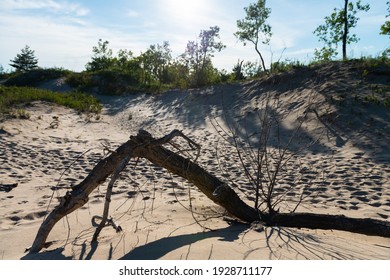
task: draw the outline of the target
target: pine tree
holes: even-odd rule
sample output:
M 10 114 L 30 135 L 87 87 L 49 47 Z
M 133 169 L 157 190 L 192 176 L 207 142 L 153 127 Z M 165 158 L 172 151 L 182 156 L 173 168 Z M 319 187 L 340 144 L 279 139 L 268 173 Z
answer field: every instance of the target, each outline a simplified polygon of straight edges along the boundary
M 25 72 L 38 67 L 38 60 L 35 56 L 34 51 L 30 49 L 30 48 L 27 44 L 21 51 L 21 53 L 16 56 L 13 60 L 9 60 L 13 63 L 9 64 L 9 65 L 17 70 L 15 71 L 21 71 Z

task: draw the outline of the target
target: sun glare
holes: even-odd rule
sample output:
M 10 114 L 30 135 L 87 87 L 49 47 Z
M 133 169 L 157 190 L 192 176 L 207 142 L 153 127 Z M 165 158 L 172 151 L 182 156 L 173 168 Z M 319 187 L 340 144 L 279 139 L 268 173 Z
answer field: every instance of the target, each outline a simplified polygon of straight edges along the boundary
M 193 0 L 189 1 L 177 0 L 167 0 L 166 3 L 166 7 L 169 11 L 169 14 L 173 16 L 176 20 L 182 20 L 180 21 L 190 22 L 196 20 L 196 18 L 200 18 L 202 13 L 204 13 L 206 9 L 208 4 L 207 1 L 201 0 Z

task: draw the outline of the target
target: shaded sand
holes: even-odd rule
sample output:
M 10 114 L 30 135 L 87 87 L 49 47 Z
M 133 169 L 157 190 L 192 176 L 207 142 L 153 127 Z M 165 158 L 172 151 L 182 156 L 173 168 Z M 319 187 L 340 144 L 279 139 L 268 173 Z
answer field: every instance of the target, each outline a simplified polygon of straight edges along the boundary
M 372 104 L 356 103 L 346 98 L 341 102 L 334 100 L 343 87 L 357 83 L 348 69 L 341 69 L 348 79 L 342 83 L 327 74 L 333 69 L 318 69 L 314 80 L 310 71 L 292 79 L 290 74 L 283 74 L 264 80 L 212 87 L 183 92 L 178 90 L 159 95 L 134 95 L 123 97 L 100 97 L 105 108 L 99 119 L 76 114 L 71 110 L 41 102 L 32 103 L 27 109 L 31 116 L 29 120 L 8 120 L 0 124 L 0 215 L 0 259 L 257 259 L 390 259 L 390 239 L 336 231 L 267 227 L 261 232 L 256 225 L 248 226 L 233 220 L 189 183 L 142 159 L 132 160 L 114 187 L 110 214 L 121 226 L 124 232 L 118 233 L 110 226 L 105 227 L 100 235 L 98 244 L 90 244 L 98 219 L 93 218 L 102 214 L 107 182 L 93 191 L 87 204 L 58 223 L 49 236 L 47 248 L 38 254 L 26 255 L 25 249 L 31 245 L 44 217 L 72 185 L 78 184 L 107 152 L 116 148 L 141 128 L 149 131 L 156 137 L 164 135 L 174 129 L 179 129 L 203 147 L 198 162 L 205 169 L 230 183 L 246 202 L 253 205 L 254 192 L 244 174 L 235 150 L 222 139 L 220 134 L 234 126 L 243 138 L 259 130 L 258 112 L 263 108 L 265 92 L 278 97 L 279 107 L 273 113 L 280 121 L 280 134 L 282 141 L 287 141 L 303 115 L 307 120 L 290 146 L 287 152 L 296 154 L 285 168 L 285 172 L 277 187 L 280 192 L 286 191 L 285 201 L 279 205 L 281 211 L 292 211 L 302 191 L 308 196 L 296 210 L 303 212 L 324 213 L 389 220 L 390 210 L 390 155 L 389 110 Z M 270 149 L 276 149 L 278 144 L 270 141 Z M 364 94 L 364 89 L 355 94 Z M 305 146 L 315 140 L 315 144 Z M 194 157 L 189 151 L 187 156 Z

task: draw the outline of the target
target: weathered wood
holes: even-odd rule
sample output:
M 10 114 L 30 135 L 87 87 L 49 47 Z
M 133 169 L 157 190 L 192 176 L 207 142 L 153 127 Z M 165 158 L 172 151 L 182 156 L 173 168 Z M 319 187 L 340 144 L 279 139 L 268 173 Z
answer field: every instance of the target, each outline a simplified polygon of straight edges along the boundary
M 357 219 L 336 215 L 326 215 L 307 213 L 261 213 L 241 200 L 237 193 L 225 183 L 192 161 L 162 146 L 176 137 L 182 137 L 193 147 L 200 148 L 197 144 L 176 129 L 166 136 L 156 140 L 147 131 L 141 131 L 137 136 L 133 136 L 105 159 L 101 160 L 84 180 L 65 195 L 58 206 L 47 216 L 41 225 L 29 253 L 37 252 L 42 249 L 50 232 L 56 223 L 65 216 L 84 205 L 88 200 L 88 196 L 95 188 L 106 180 L 113 172 L 124 169 L 123 163 L 128 161 L 132 157 L 143 157 L 192 183 L 210 199 L 223 207 L 232 215 L 246 222 L 251 223 L 255 221 L 261 221 L 270 226 L 302 227 L 309 228 L 342 230 L 370 235 L 376 235 L 390 238 L 390 222 L 371 219 Z
M 231 214 L 240 219 L 249 223 L 256 221 L 262 221 L 271 226 L 280 226 L 300 228 L 323 229 L 330 229 L 347 231 L 369 235 L 374 235 L 386 237 L 390 237 L 390 222 L 366 218 L 362 219 L 356 218 L 351 218 L 340 215 L 332 215 L 308 213 L 275 213 L 269 214 L 265 213 L 261 213 L 241 200 L 233 189 L 213 175 L 189 160 L 161 146 L 143 146 L 139 151 L 139 155 L 179 176 L 185 178 L 196 186 L 209 198 L 216 203 L 222 206 Z M 146 134 L 141 138 L 138 136 L 132 139 L 138 141 L 153 142 L 151 136 Z
M 73 187 L 71 191 L 67 192 L 65 196 L 61 200 L 59 205 L 55 207 L 53 211 L 44 219 L 39 229 L 33 244 L 30 249 L 31 253 L 40 251 L 44 245 L 47 238 L 50 232 L 57 222 L 70 213 L 81 207 L 88 202 L 88 197 L 91 192 L 102 183 L 116 170 L 118 165 L 129 155 L 131 154 L 135 147 L 133 141 L 128 141 L 123 144 L 115 151 L 106 158 L 100 161 L 85 179 L 79 184 Z
M 320 229 L 329 230 L 339 230 L 368 235 L 387 237 L 390 237 L 390 222 L 367 218 L 352 218 L 341 215 L 318 214 L 312 213 L 276 213 L 270 216 L 266 215 L 261 216 L 267 225 L 278 226 L 300 228 Z
M 217 204 L 222 206 L 232 215 L 244 221 L 251 221 L 260 219 L 257 211 L 242 201 L 234 190 L 230 188 L 227 184 L 205 170 L 197 164 L 188 159 L 169 150 L 159 145 L 154 145 L 154 139 L 147 133 L 130 138 L 138 143 L 140 148 L 137 151 L 137 155 L 145 158 L 157 165 L 162 167 L 175 174 L 187 180 L 192 183 L 210 199 Z M 145 145 L 145 143 L 151 143 L 151 145 Z
M 130 157 L 131 156 L 128 156 L 124 158 L 124 159 L 119 165 L 112 176 L 108 185 L 106 193 L 103 214 L 101 222 L 98 226 L 93 236 L 92 241 L 93 242 L 97 241 L 97 239 L 101 231 L 104 227 L 105 226 L 107 221 L 108 221 L 109 207 L 111 200 L 112 190 L 114 185 L 116 181 L 119 177 L 121 171 L 125 168 L 129 161 Z

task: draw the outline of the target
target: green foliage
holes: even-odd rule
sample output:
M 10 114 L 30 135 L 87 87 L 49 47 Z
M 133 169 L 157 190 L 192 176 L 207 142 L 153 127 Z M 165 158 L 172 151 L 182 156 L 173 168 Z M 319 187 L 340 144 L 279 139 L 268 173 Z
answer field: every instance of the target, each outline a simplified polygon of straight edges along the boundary
M 169 46 L 169 42 L 164 41 L 162 45 L 151 45 L 146 52 L 141 55 L 140 59 L 143 71 L 143 76 L 142 83 L 149 86 L 153 84 L 153 82 L 157 82 L 159 87 L 164 83 L 170 82 L 168 67 L 172 59 L 171 50 Z
M 67 83 L 78 90 L 86 92 L 91 92 L 106 95 L 121 95 L 136 92 L 158 92 L 161 88 L 165 88 L 165 86 L 153 81 L 151 84 L 143 84 L 139 82 L 139 77 L 134 75 L 132 72 L 124 72 L 120 69 L 114 69 L 103 70 L 94 72 L 88 72 L 74 73 L 68 76 Z
M 60 68 L 47 68 L 43 69 L 39 68 L 38 69 L 34 69 L 27 72 L 16 72 L 12 73 L 4 84 L 4 85 L 9 86 L 35 86 L 42 82 L 52 79 L 54 79 L 70 75 L 71 71 Z
M 233 70 L 234 80 L 241 80 L 245 79 L 245 77 L 243 73 L 243 66 L 244 60 L 240 61 L 239 59 L 237 63 L 234 67 L 233 66 L 232 72 Z
M 332 46 L 327 45 L 329 46 L 325 46 L 320 49 L 315 49 L 314 54 L 314 60 L 318 61 L 322 61 L 327 62 L 332 61 L 338 54 L 337 49 L 332 47 Z
M 10 60 L 11 62 L 10 66 L 16 69 L 16 71 L 28 71 L 38 67 L 38 60 L 35 56 L 34 51 L 30 49 L 30 48 L 27 44 L 21 51 L 21 53 L 16 56 L 13 60 Z
M 262 66 L 256 61 L 254 62 L 248 61 L 243 64 L 243 72 L 245 77 L 253 79 L 254 78 L 260 77 L 265 72 L 262 72 Z
M 123 49 L 119 50 L 117 57 L 113 56 L 112 50 L 108 46 L 109 42 L 100 39 L 97 46 L 93 48 L 93 53 L 92 60 L 86 64 L 86 68 L 87 72 L 69 76 L 68 82 L 72 85 L 84 90 L 87 89 L 97 88 L 99 93 L 110 94 L 122 94 L 129 91 L 137 91 L 145 89 L 159 90 L 164 82 L 169 82 L 168 69 L 171 59 L 171 51 L 169 47 L 169 43 L 164 41 L 162 45 L 151 45 L 146 52 L 135 58 L 131 51 Z
M 351 34 L 350 30 L 356 26 L 359 19 L 356 15 L 358 11 L 368 11 L 370 8 L 369 4 L 363 5 L 360 0 L 354 4 L 348 0 L 344 0 L 344 9 L 334 9 L 334 12 L 329 16 L 325 17 L 325 24 L 318 26 L 313 33 L 318 37 L 320 41 L 324 42 L 325 46 L 321 49 L 315 51 L 315 59 L 328 61 L 331 60 L 338 55 L 337 49 L 339 44 L 342 43 L 343 56 L 343 60 L 347 60 L 346 51 L 346 45 L 358 42 L 359 38 L 355 34 Z
M 300 62 L 298 60 L 294 60 L 286 59 L 285 61 L 281 61 L 275 62 L 271 65 L 271 72 L 274 73 L 279 73 L 289 71 L 296 68 L 301 68 L 305 66 Z
M 367 71 L 367 75 L 368 74 L 373 71 L 378 71 L 378 68 L 382 68 L 385 69 L 390 68 L 390 57 L 382 54 L 381 56 L 373 57 L 369 56 L 367 57 L 363 57 L 358 60 L 354 60 L 359 64 L 358 67 L 363 71 Z
M 189 68 L 179 60 L 174 60 L 167 68 L 167 83 L 171 85 L 171 87 L 184 89 L 190 87 Z
M 0 114 L 12 114 L 14 112 L 17 105 L 24 104 L 35 101 L 45 101 L 68 107 L 84 113 L 100 113 L 102 106 L 97 99 L 92 96 L 77 92 L 62 94 L 64 93 L 58 93 L 46 90 L 28 87 L 14 87 L 0 86 Z
M 98 46 L 94 46 L 93 49 L 93 53 L 92 60 L 86 64 L 86 70 L 89 71 L 95 71 L 104 70 L 108 69 L 114 65 L 114 60 L 112 56 L 112 50 L 108 48 L 109 41 L 104 41 L 104 43 L 102 39 L 99 39 L 98 44 Z
M 92 88 L 93 87 L 91 83 L 91 81 L 92 73 L 88 72 L 84 72 L 76 73 L 78 72 L 74 72 L 69 75 L 68 75 L 66 79 L 66 83 L 70 85 L 72 87 L 77 89 L 81 91 L 87 91 L 87 90 Z
M 266 23 L 267 20 L 271 12 L 271 9 L 265 7 L 265 0 L 258 0 L 257 3 L 251 4 L 249 6 L 244 8 L 246 15 L 245 19 L 237 21 L 238 32 L 233 33 L 237 38 L 244 43 L 244 46 L 248 40 L 250 42 L 254 45 L 256 51 L 259 56 L 262 63 L 263 70 L 267 71 L 263 57 L 259 49 L 259 44 L 261 43 L 267 45 L 269 44 L 272 34 L 270 25 Z
M 390 35 L 390 21 L 387 20 L 381 27 L 381 31 L 380 34 L 385 35 Z M 389 1 L 386 3 L 388 7 L 387 6 L 388 15 L 387 13 L 386 18 L 390 17 L 390 1 Z

